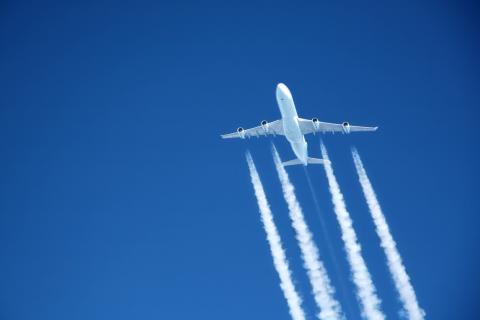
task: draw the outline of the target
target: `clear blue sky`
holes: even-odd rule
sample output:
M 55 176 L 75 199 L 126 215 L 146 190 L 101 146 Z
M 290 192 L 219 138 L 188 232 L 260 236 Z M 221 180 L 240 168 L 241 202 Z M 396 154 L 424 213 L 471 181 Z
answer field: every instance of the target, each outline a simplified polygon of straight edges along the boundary
M 280 117 L 273 92 L 278 81 L 289 85 L 302 117 L 381 126 L 376 134 L 325 136 L 325 141 L 387 317 L 394 320 L 400 307 L 350 157 L 350 146 L 357 146 L 375 187 L 420 302 L 430 319 L 478 319 L 480 312 L 478 170 L 479 157 L 480 41 L 479 5 L 472 1 L 375 1 L 234 1 L 109 1 L 84 1 L 73 6 L 64 2 L 35 2 L 2 1 L 0 12 L 0 319 L 289 319 L 288 313 L 270 257 L 243 154 L 249 147 L 260 172 L 310 319 L 316 313 L 270 153 L 268 139 L 223 142 L 218 136 L 241 125 L 247 127 Z M 340 267 L 333 271 L 301 167 L 288 169 L 337 290 L 341 278 L 346 285 L 341 300 L 349 319 L 360 319 L 322 167 L 309 168 Z M 275 138 L 282 158 L 293 158 L 292 152 L 283 139 Z M 318 157 L 320 153 L 317 137 L 308 137 L 311 154 Z

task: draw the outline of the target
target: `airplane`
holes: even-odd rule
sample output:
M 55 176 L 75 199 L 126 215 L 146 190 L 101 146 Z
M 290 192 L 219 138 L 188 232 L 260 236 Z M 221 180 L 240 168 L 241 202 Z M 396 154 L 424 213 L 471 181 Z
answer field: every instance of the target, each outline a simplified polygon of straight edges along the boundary
M 339 132 L 346 134 L 353 132 L 366 131 L 376 131 L 378 127 L 354 126 L 346 122 L 339 124 L 324 122 L 319 121 L 317 117 L 310 120 L 298 117 L 296 109 L 291 92 L 285 84 L 279 83 L 276 88 L 276 97 L 282 118 L 273 122 L 261 121 L 260 126 L 248 129 L 240 127 L 233 133 L 221 135 L 222 139 L 235 138 L 239 138 L 243 139 L 253 137 L 251 136 L 283 135 L 289 142 L 293 151 L 297 158 L 289 161 L 283 162 L 283 166 L 317 164 L 324 164 L 324 159 L 313 158 L 308 156 L 308 147 L 304 135 L 312 133 Z

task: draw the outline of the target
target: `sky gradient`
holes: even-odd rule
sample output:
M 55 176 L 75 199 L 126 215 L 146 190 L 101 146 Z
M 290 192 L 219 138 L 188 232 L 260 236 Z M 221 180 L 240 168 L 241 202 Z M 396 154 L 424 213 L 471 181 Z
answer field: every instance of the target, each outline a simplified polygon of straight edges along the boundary
M 72 5 L 64 1 L 22 2 L 6 0 L 0 4 L 0 263 L 0 319 L 63 319 L 290 319 L 269 251 L 245 161 L 245 150 L 250 150 L 263 184 L 309 319 L 315 318 L 316 310 L 274 166 L 268 138 L 234 141 L 222 141 L 218 135 L 280 118 L 275 99 L 275 85 L 282 81 L 291 89 L 300 117 L 380 127 L 376 133 L 323 136 L 329 155 L 369 269 L 388 319 L 396 319 L 401 308 L 356 174 L 349 147 L 357 147 L 383 209 L 418 298 L 429 319 L 479 319 L 479 212 L 478 192 L 480 76 L 480 9 L 474 1 L 362 1 L 228 1 L 87 1 Z M 309 225 L 348 319 L 361 319 L 323 168 L 311 165 L 308 169 L 321 210 L 316 211 L 302 167 L 287 168 Z M 284 138 L 273 139 L 283 161 L 295 157 Z M 308 136 L 310 155 L 320 157 L 320 138 Z M 322 232 L 319 213 L 329 229 L 328 236 Z M 329 240 L 335 252 L 333 259 L 326 253 Z

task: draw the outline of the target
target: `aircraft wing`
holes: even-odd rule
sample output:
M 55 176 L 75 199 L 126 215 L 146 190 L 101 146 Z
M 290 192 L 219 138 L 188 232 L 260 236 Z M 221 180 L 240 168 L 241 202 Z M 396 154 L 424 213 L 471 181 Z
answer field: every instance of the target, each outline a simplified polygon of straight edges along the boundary
M 360 126 L 351 125 L 347 122 L 339 123 L 338 124 L 334 123 L 322 122 L 315 118 L 311 120 L 299 118 L 299 125 L 303 135 L 307 134 L 319 132 L 323 133 L 328 132 L 333 132 L 331 133 L 338 132 L 346 133 L 355 132 L 361 132 L 376 131 L 378 127 L 374 127 Z
M 262 125 L 252 128 L 248 129 L 238 128 L 236 132 L 222 135 L 220 136 L 224 139 L 233 138 L 249 138 L 255 136 L 255 137 L 271 135 L 284 135 L 283 124 L 281 120 L 275 120 L 277 121 L 270 122 L 262 121 Z

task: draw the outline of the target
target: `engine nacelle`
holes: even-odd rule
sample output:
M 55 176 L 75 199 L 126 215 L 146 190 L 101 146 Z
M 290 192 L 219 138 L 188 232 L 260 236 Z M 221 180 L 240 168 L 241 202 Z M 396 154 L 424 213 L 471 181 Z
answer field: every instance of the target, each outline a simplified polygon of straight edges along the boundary
M 269 130 L 269 124 L 266 120 L 262 120 L 264 121 L 261 121 L 261 125 L 265 133 L 268 134 Z
M 314 130 L 314 133 L 319 130 L 320 123 L 318 119 L 319 118 L 313 118 L 312 121 L 313 126 Z
M 245 132 L 244 128 L 240 127 L 237 129 L 238 135 L 239 133 L 240 138 L 245 139 Z
M 347 122 L 343 122 L 342 125 L 343 132 L 346 134 L 349 134 L 350 132 L 350 124 Z

